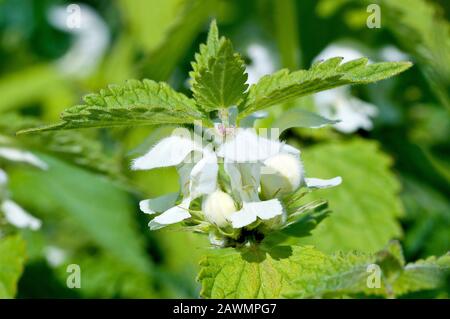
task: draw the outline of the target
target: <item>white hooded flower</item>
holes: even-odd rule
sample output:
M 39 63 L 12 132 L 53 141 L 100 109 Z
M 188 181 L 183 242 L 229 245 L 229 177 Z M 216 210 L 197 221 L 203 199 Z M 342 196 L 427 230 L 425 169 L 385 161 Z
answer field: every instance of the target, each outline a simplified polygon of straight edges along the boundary
M 257 135 L 254 130 L 238 128 L 230 132 L 226 131 L 227 136 L 224 141 L 219 141 L 214 149 L 211 145 L 204 147 L 194 139 L 189 137 L 171 136 L 160 141 L 146 154 L 133 162 L 132 169 L 150 169 L 159 167 L 176 166 L 180 177 L 182 199 L 180 205 L 172 206 L 176 200 L 175 196 L 144 200 L 140 204 L 141 210 L 147 214 L 161 213 L 149 223 L 150 229 L 157 229 L 190 218 L 189 207 L 191 201 L 201 196 L 216 193 L 215 197 L 223 199 L 227 204 L 223 207 L 224 211 L 216 210 L 216 203 L 207 196 L 204 203 L 203 207 L 207 212 L 205 216 L 211 222 L 219 226 L 223 225 L 226 220 L 230 220 L 234 228 L 245 227 L 258 219 L 267 220 L 283 215 L 283 207 L 279 199 L 274 198 L 264 201 L 260 201 L 259 194 L 261 179 L 261 170 L 267 160 L 283 154 L 289 154 L 299 160 L 300 151 L 286 144 Z M 240 202 L 242 207 L 239 211 L 229 214 L 232 209 L 231 201 L 225 200 L 223 195 L 217 191 L 218 167 L 218 157 L 223 161 L 225 171 L 229 177 L 233 194 Z M 337 184 L 317 179 L 309 182 L 305 178 L 306 187 L 328 187 Z M 291 188 L 297 188 L 302 178 L 302 174 L 298 172 L 297 176 L 290 176 Z M 202 155 L 201 159 L 197 161 L 190 156 L 194 153 Z M 217 217 L 213 211 L 217 211 L 224 219 Z
M 219 227 L 226 227 L 229 223 L 229 218 L 232 214 L 236 212 L 236 206 L 234 201 L 232 197 L 228 194 L 220 190 L 217 190 L 211 194 L 207 195 L 202 204 L 202 210 L 204 214 L 206 219 Z
M 372 118 L 378 116 L 378 107 L 352 96 L 349 86 L 320 92 L 314 95 L 315 103 L 319 113 L 325 117 L 334 120 L 341 120 L 332 126 L 342 133 L 352 133 L 361 128 L 370 131 L 373 127 Z M 316 57 L 315 61 L 320 60 L 324 60 L 329 58 L 338 56 L 343 57 L 343 62 L 345 62 L 363 57 L 362 53 L 352 47 L 339 44 L 332 44 L 325 49 Z

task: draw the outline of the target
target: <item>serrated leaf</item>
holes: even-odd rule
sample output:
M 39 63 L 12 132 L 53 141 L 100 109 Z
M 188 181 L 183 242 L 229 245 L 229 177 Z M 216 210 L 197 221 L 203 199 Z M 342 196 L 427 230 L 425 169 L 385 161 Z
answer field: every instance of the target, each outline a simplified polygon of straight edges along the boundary
M 11 236 L 0 239 L 0 299 L 13 298 L 16 293 L 18 280 L 23 270 L 25 258 L 25 243 L 20 236 Z
M 208 112 L 225 108 L 236 105 L 240 102 L 247 87 L 246 82 L 247 78 L 244 62 L 240 55 L 234 52 L 233 47 L 230 40 L 223 38 L 219 38 L 216 22 L 212 21 L 207 43 L 200 46 L 200 53 L 196 55 L 196 62 L 192 63 L 193 71 L 190 72 L 192 88 L 196 101 L 204 110 Z
M 315 113 L 300 109 L 290 109 L 277 118 L 272 125 L 273 128 L 278 128 L 280 134 L 286 130 L 290 128 L 300 127 L 307 128 L 320 128 L 331 124 L 335 124 L 339 122 L 338 120 L 330 120 L 319 115 Z
M 402 213 L 402 206 L 398 194 L 401 186 L 390 169 L 392 161 L 389 157 L 380 151 L 377 143 L 358 139 L 342 142 L 324 143 L 304 150 L 302 154 L 307 176 L 320 176 L 324 178 L 342 175 L 343 181 L 340 186 L 329 190 L 318 190 L 308 195 L 308 198 L 325 199 L 329 202 L 330 208 L 333 213 L 332 217 L 325 220 L 312 232 L 312 236 L 301 239 L 302 243 L 314 243 L 318 248 L 327 252 L 333 252 L 337 250 L 358 250 L 368 252 L 375 252 L 383 248 L 389 240 L 401 236 L 401 229 L 397 219 Z
M 239 118 L 242 118 L 256 111 L 261 110 L 280 103 L 288 102 L 297 98 L 329 89 L 344 85 L 353 84 L 365 84 L 382 80 L 402 72 L 413 65 L 409 62 L 384 62 L 367 65 L 368 60 L 365 58 L 354 60 L 341 64 L 343 58 L 337 57 L 314 63 L 309 70 L 302 70 L 291 72 L 287 69 L 283 69 L 271 75 L 267 75 L 261 78 L 257 84 L 251 86 L 247 98 L 239 107 L 240 111 Z
M 165 83 L 159 83 L 146 79 L 142 81 L 129 80 L 123 85 L 110 85 L 107 89 L 103 89 L 97 94 L 86 95 L 83 99 L 85 104 L 72 107 L 64 111 L 61 116 L 62 122 L 57 124 L 22 131 L 18 133 L 26 133 L 40 131 L 86 128 L 92 128 L 126 126 L 165 124 L 175 124 L 192 123 L 197 120 L 201 121 L 206 119 L 202 113 L 196 109 L 195 102 L 184 95 L 175 91 Z
M 242 254 L 233 249 L 224 249 L 212 253 L 205 257 L 201 262 L 201 269 L 198 279 L 202 285 L 201 296 L 205 298 L 280 298 L 283 292 L 290 288 L 293 280 L 300 274 L 312 271 L 326 259 L 326 256 L 322 253 L 309 246 L 303 247 L 292 247 L 291 256 L 284 258 L 279 258 L 275 256 L 265 255 L 265 259 L 261 261 L 251 261 L 244 259 Z M 262 252 L 254 252 L 257 254 Z
M 292 286 L 292 290 L 286 292 L 284 296 L 290 298 L 317 298 L 321 297 L 328 298 L 339 297 L 365 291 L 369 294 L 382 295 L 384 290 L 378 289 L 371 289 L 367 287 L 367 279 L 369 274 L 367 271 L 368 266 L 375 263 L 375 258 L 367 254 L 359 253 L 337 253 L 337 254 L 323 258 L 322 263 L 317 265 L 315 271 L 302 273 L 297 276 Z

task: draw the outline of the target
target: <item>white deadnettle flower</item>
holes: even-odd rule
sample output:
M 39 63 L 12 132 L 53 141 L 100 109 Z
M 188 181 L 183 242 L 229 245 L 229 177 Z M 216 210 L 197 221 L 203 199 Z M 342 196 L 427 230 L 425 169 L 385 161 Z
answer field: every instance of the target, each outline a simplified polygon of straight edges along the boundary
M 70 27 L 67 22 L 68 18 L 68 14 L 66 6 L 55 6 L 50 9 L 48 13 L 48 18 L 50 23 L 57 28 L 73 35 L 74 37 L 73 43 L 68 51 L 57 63 L 61 70 L 65 73 L 71 75 L 76 75 L 82 77 L 89 75 L 96 67 L 103 56 L 110 42 L 110 33 L 106 24 L 98 13 L 89 6 L 83 4 L 79 4 L 80 10 L 80 23 L 79 27 Z
M 219 227 L 225 227 L 229 224 L 228 220 L 231 215 L 236 212 L 236 206 L 234 201 L 232 197 L 228 194 L 220 190 L 217 190 L 211 194 L 207 195 L 202 204 L 202 210 L 204 214 L 206 219 Z
M 47 246 L 44 251 L 45 256 L 47 261 L 51 266 L 55 267 L 59 266 L 64 263 L 67 257 L 67 255 L 66 251 L 58 247 L 54 246 Z
M 338 119 L 341 121 L 333 125 L 334 128 L 343 133 L 352 133 L 361 128 L 370 131 L 373 127 L 372 118 L 378 116 L 378 107 L 352 96 L 349 87 L 340 87 L 315 94 L 314 98 L 317 109 L 320 114 L 332 120 Z M 329 58 L 339 56 L 344 58 L 343 61 L 345 62 L 363 57 L 362 53 L 351 47 L 338 44 L 333 44 L 329 46 L 316 57 L 315 61 L 328 59 Z
M 19 228 L 28 228 L 34 230 L 40 229 L 42 223 L 40 220 L 32 216 L 16 203 L 8 198 L 0 198 L 0 212 L 2 212 L 6 220 L 11 224 Z M 29 152 L 9 147 L 0 147 L 0 158 L 3 158 L 9 161 L 22 162 L 35 166 L 41 169 L 47 169 L 48 167 L 46 163 L 41 160 L 36 156 Z M 1 188 L 5 188 L 8 180 L 7 173 L 0 168 L 0 195 L 2 195 Z
M 1 168 L 0 170 L 0 187 L 4 185 L 6 185 L 6 184 L 8 180 L 8 178 L 6 172 L 4 172 Z
M 146 154 L 133 162 L 132 169 L 150 169 L 159 167 L 176 166 L 180 177 L 182 199 L 180 205 L 174 205 L 178 194 L 171 194 L 152 199 L 141 201 L 140 208 L 146 214 L 162 213 L 149 222 L 150 229 L 157 229 L 190 218 L 189 205 L 195 199 L 208 194 L 203 200 L 203 206 L 205 218 L 222 228 L 229 219 L 234 228 L 242 228 L 254 222 L 258 219 L 267 220 L 283 215 L 283 206 L 278 198 L 261 201 L 259 197 L 259 192 L 261 181 L 261 171 L 266 160 L 272 158 L 272 162 L 276 163 L 276 156 L 283 154 L 296 157 L 300 162 L 300 151 L 286 144 L 257 135 L 252 129 L 237 128 L 226 132 L 225 140 L 216 142 L 215 147 L 208 145 L 204 147 L 194 138 L 183 136 L 173 136 L 165 138 L 158 143 Z M 233 194 L 240 202 L 242 207 L 239 211 L 231 213 L 235 209 L 232 198 L 226 199 L 224 194 L 218 188 L 217 183 L 219 167 L 218 158 L 223 160 L 225 172 L 228 174 Z M 340 178 L 332 180 L 305 179 L 306 187 L 317 188 L 334 186 L 340 183 Z M 292 177 L 292 182 L 300 184 L 301 176 Z M 190 154 L 192 153 L 201 155 L 201 159 L 197 161 Z M 223 200 L 223 204 L 216 203 Z M 221 204 L 223 208 L 218 209 Z

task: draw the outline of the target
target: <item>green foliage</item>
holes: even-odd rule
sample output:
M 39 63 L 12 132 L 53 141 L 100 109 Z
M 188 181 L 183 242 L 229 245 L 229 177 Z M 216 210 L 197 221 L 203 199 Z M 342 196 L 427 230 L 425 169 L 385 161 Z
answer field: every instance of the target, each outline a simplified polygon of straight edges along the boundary
M 250 253 L 256 255 L 262 254 L 265 260 L 257 261 L 246 258 L 239 252 L 231 249 L 223 250 L 206 256 L 201 262 L 202 269 L 199 274 L 198 279 L 202 284 L 201 296 L 205 298 L 279 298 L 290 286 L 293 280 L 300 274 L 307 272 L 313 271 L 318 265 L 322 264 L 326 256 L 322 253 L 309 246 L 302 247 L 292 247 L 291 257 L 286 258 L 278 257 L 275 253 L 271 256 L 257 250 Z
M 79 232 L 88 234 L 93 241 L 124 263 L 143 272 L 151 272 L 152 267 L 145 255 L 141 239 L 133 223 L 132 216 L 134 210 L 127 194 L 108 182 L 105 178 L 65 163 L 52 157 L 42 155 L 40 156 L 49 166 L 49 170 L 45 171 L 32 169 L 17 171 L 11 178 L 11 187 L 18 201 L 27 205 L 38 208 L 44 211 L 59 212 L 64 216 L 69 216 L 76 224 Z M 40 196 L 30 196 L 30 190 L 38 192 Z
M 338 188 L 327 190 L 320 190 L 309 195 L 313 198 L 326 198 L 329 202 L 333 215 L 318 226 L 313 232 L 313 236 L 303 239 L 303 243 L 313 243 L 320 249 L 330 252 L 338 250 L 351 250 L 355 249 L 368 252 L 374 252 L 382 248 L 391 239 L 401 235 L 401 230 L 397 218 L 402 214 L 402 205 L 397 195 L 400 189 L 399 183 L 395 177 L 390 171 L 391 159 L 380 151 L 377 143 L 355 139 L 345 142 L 324 143 L 310 148 L 304 151 L 303 158 L 308 176 L 321 176 L 325 177 L 342 176 L 343 182 Z
M 25 260 L 25 243 L 20 236 L 8 236 L 10 237 L 0 238 L 0 299 L 11 298 L 15 296 L 17 288 L 17 283 L 22 272 Z
M 77 256 L 72 259 L 73 263 L 80 265 L 82 277 L 81 278 L 81 288 L 79 292 L 83 297 L 90 298 L 152 298 L 156 296 L 153 290 L 154 284 L 148 274 L 119 261 L 115 257 L 102 253 L 103 254 Z M 59 269 L 60 276 L 63 282 L 67 279 L 66 264 Z
M 193 70 L 190 74 L 192 81 L 192 89 L 195 98 L 199 106 L 207 111 L 211 111 L 230 107 L 240 102 L 247 87 L 246 82 L 247 78 L 244 62 L 240 56 L 234 52 L 231 41 L 223 37 L 219 38 L 218 30 L 215 21 L 213 21 L 210 28 L 207 43 L 200 46 L 200 53 L 196 55 L 196 62 L 192 63 Z
M 436 289 L 442 287 L 448 277 L 450 269 L 450 255 L 448 254 L 437 258 L 433 256 L 426 259 L 417 261 L 412 263 L 409 263 L 405 266 L 403 271 L 393 283 L 392 286 L 393 292 L 397 295 L 401 295 L 412 292 L 423 290 L 427 290 Z
M 291 290 L 285 293 L 285 296 L 289 298 L 329 298 L 346 296 L 356 292 L 364 292 L 376 294 L 380 293 L 379 289 L 373 289 L 367 288 L 367 267 L 375 262 L 375 257 L 361 253 L 337 253 L 323 258 L 322 263 L 317 265 L 315 271 L 305 272 L 296 277 Z
M 354 296 L 361 294 L 368 296 L 372 295 L 382 297 L 399 297 L 407 293 L 440 288 L 445 284 L 446 277 L 449 273 L 450 267 L 450 256 L 446 255 L 439 258 L 431 257 L 426 260 L 421 260 L 414 263 L 410 263 L 405 266 L 401 249 L 397 241 L 389 244 L 386 248 L 375 255 L 364 254 L 355 252 L 334 254 L 324 259 L 322 264 L 317 267 L 314 272 L 305 272 L 298 276 L 293 285 L 293 289 L 285 294 L 289 298 L 315 298 L 320 297 L 329 298 Z M 372 265 L 378 266 L 380 270 L 380 286 L 373 285 L 372 276 L 377 275 L 373 270 Z
M 164 83 L 157 83 L 151 80 L 129 80 L 125 85 L 111 85 L 106 89 L 101 90 L 98 94 L 90 94 L 83 97 L 85 104 L 72 107 L 66 110 L 61 116 L 62 122 L 57 124 L 29 130 L 22 131 L 22 133 L 36 131 L 43 131 L 78 128 L 126 126 L 130 126 L 156 124 L 174 124 L 191 123 L 196 120 L 200 120 L 204 119 L 202 113 L 196 109 L 194 101 L 188 98 L 184 95 L 176 92 Z
M 248 95 L 245 101 L 239 105 L 240 111 L 239 117 L 242 118 L 256 111 L 264 109 L 274 105 L 291 101 L 300 97 L 348 84 L 365 84 L 382 80 L 388 78 L 404 71 L 413 65 L 409 62 L 384 62 L 371 64 L 367 65 L 368 60 L 365 58 L 358 59 L 341 64 L 343 58 L 337 57 L 315 63 L 309 70 L 301 70 L 290 73 L 288 69 L 283 69 L 271 75 L 267 75 L 260 79 L 258 83 L 250 87 Z
M 342 0 L 338 1 L 334 0 L 323 0 L 319 2 L 318 11 L 322 16 L 329 16 L 336 12 L 341 6 L 351 3 L 361 6 L 366 6 L 370 4 L 377 4 L 382 8 L 383 16 L 383 23 L 392 33 L 403 48 L 413 55 L 417 59 L 422 71 L 428 79 L 431 88 L 443 106 L 450 108 L 450 36 L 450 24 L 445 17 L 445 13 L 437 4 L 430 1 L 422 0 L 400 0 L 396 1 L 384 0 Z M 365 19 L 363 19 L 360 24 L 365 23 Z
M 286 209 L 291 212 L 288 217 L 286 222 L 280 230 L 265 237 L 262 243 L 268 246 L 272 246 L 296 242 L 298 238 L 309 236 L 311 235 L 311 231 L 316 228 L 319 223 L 328 216 L 331 212 L 328 208 L 328 203 L 324 201 L 315 201 L 298 207 L 295 201 L 286 206 Z

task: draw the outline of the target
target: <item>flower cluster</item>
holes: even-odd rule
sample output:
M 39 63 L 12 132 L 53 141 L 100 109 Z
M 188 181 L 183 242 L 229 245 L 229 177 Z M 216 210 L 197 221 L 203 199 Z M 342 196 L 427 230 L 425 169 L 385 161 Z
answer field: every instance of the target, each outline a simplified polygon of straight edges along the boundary
M 282 227 L 286 223 L 289 213 L 286 200 L 302 188 L 309 189 L 332 187 L 341 183 L 341 178 L 337 177 L 327 180 L 306 177 L 298 149 L 274 139 L 258 135 L 255 130 L 247 128 L 224 127 L 220 124 L 214 128 L 206 130 L 203 137 L 197 134 L 191 135 L 187 129 L 177 130 L 174 134 L 159 141 L 148 153 L 134 160 L 131 168 L 139 170 L 176 166 L 180 179 L 180 192 L 141 201 L 140 208 L 145 214 L 158 215 L 149 222 L 150 229 L 154 230 L 176 223 L 183 222 L 194 231 L 208 233 L 212 244 L 220 246 L 235 245 L 246 241 L 245 234 L 264 234 Z

